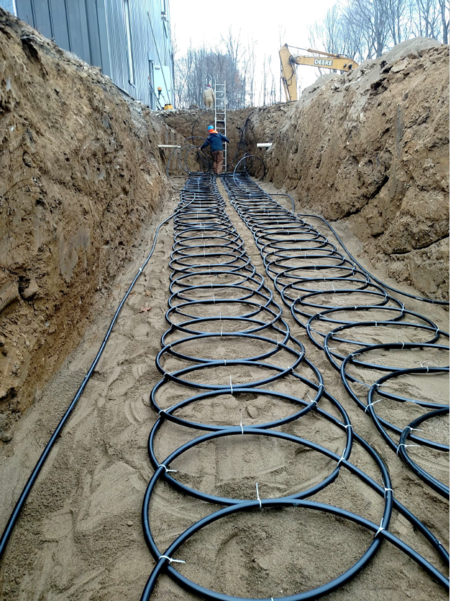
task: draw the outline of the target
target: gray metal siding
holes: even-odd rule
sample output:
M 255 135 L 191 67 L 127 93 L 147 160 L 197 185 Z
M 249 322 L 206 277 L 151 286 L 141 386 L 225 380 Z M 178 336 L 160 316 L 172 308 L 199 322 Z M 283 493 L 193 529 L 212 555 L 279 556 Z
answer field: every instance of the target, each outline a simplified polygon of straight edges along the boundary
M 170 23 L 163 18 L 163 10 L 169 20 L 169 0 L 129 0 L 131 41 L 133 63 L 134 85 L 130 82 L 127 37 L 124 10 L 124 0 L 16 0 L 18 16 L 40 31 L 46 37 L 53 38 L 59 46 L 76 54 L 85 61 L 95 66 L 101 67 L 103 72 L 111 77 L 115 83 L 133 97 L 156 109 L 156 89 L 159 84 L 163 90 L 162 104 L 169 102 L 173 104 L 173 66 L 170 33 Z M 12 0 L 0 0 L 0 6 L 8 3 L 12 4 Z M 149 80 L 149 75 L 153 80 L 153 92 Z
M 95 66 L 102 67 L 102 58 L 100 45 L 99 27 L 97 5 L 97 0 L 93 0 L 89 2 L 86 2 L 87 20 L 88 31 L 90 52 L 91 56 L 90 63 Z
M 107 11 L 107 17 L 111 67 L 111 77 L 117 85 L 129 93 L 134 96 L 132 89 L 128 82 L 128 70 L 127 43 L 123 10 L 123 0 L 105 0 Z
M 16 14 L 15 10 L 14 1 L 15 0 L 0 0 L 0 7 L 4 9 L 12 14 Z
M 16 4 L 17 12 L 19 18 L 26 22 L 35 27 L 35 22 L 33 14 L 32 5 L 32 0 L 16 0 Z
M 69 32 L 70 50 L 86 62 L 91 63 L 91 57 L 87 25 L 87 21 L 85 1 L 83 0 L 69 0 L 71 1 L 66 3 L 67 17 L 69 25 Z M 36 4 L 40 0 L 33 0 Z
M 107 15 L 110 47 L 111 69 L 111 76 L 118 85 L 132 96 L 155 109 L 155 96 L 151 89 L 149 78 L 151 71 L 149 61 L 153 61 L 156 68 L 163 66 L 170 67 L 170 81 L 166 77 L 168 92 L 162 85 L 164 95 L 166 100 L 173 103 L 173 79 L 172 52 L 170 34 L 170 28 L 167 26 L 167 36 L 161 13 L 164 5 L 161 0 L 130 0 L 130 17 L 132 48 L 134 71 L 134 85 L 130 83 L 127 50 L 127 40 L 125 28 L 124 7 L 124 0 L 105 0 L 107 5 Z
M 111 69 L 110 56 L 109 41 L 107 23 L 105 1 L 107 0 L 97 0 L 97 9 L 98 23 L 99 39 L 101 55 L 101 64 L 103 73 L 111 77 Z
M 45 36 L 45 37 L 52 38 L 53 36 L 48 0 L 34 1 L 34 8 L 35 28 Z
M 69 30 L 65 3 L 58 0 L 50 0 L 50 8 L 52 17 L 53 29 L 53 37 L 57 45 L 65 49 L 70 49 L 69 34 Z

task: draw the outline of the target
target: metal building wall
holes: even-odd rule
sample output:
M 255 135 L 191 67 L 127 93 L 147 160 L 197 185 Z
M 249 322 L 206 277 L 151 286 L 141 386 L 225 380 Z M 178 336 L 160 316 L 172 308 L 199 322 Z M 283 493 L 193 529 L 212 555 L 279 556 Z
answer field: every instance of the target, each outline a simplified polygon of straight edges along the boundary
M 116 84 L 131 95 L 152 107 L 156 108 L 157 86 L 162 86 L 164 101 L 174 103 L 172 55 L 168 0 L 129 0 L 133 60 L 135 80 L 134 85 L 130 83 L 127 50 L 127 41 L 124 23 L 124 0 L 107 0 L 107 16 L 109 36 L 112 77 Z M 158 77 L 158 71 L 162 72 L 163 65 L 169 70 L 170 77 Z M 162 12 L 166 12 L 167 20 L 162 17 Z
M 125 15 L 125 0 L 15 0 L 17 16 L 31 25 L 48 38 L 53 38 L 59 46 L 74 53 L 92 65 L 101 67 L 103 72 L 111 77 L 115 83 L 133 97 L 154 108 L 169 102 L 173 104 L 174 99 L 173 82 L 173 68 L 169 14 L 169 0 L 129 0 L 131 43 L 134 77 L 132 83 L 129 71 L 128 48 Z M 0 0 L 0 5 L 14 13 L 14 0 Z M 158 104 L 157 95 L 157 86 L 162 87 L 162 97 Z
M 0 0 L 0 7 L 15 15 L 16 15 L 15 5 L 14 4 L 14 0 Z

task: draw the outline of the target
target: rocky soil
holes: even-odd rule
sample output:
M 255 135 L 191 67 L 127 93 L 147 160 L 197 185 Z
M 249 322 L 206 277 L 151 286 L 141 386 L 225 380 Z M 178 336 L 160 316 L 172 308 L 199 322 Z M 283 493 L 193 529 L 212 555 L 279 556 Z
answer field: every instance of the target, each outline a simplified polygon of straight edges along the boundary
M 31 28 L 0 9 L 0 413 L 0 440 L 10 440 L 10 426 L 26 408 L 39 399 L 44 385 L 81 338 L 89 321 L 95 291 L 101 291 L 100 306 L 103 302 L 112 278 L 129 259 L 132 245 L 136 244 L 143 226 L 151 222 L 156 205 L 166 201 L 169 187 L 164 174 L 164 158 L 157 146 L 161 143 L 173 143 L 180 138 L 143 105 L 123 96 L 107 77 L 61 49 Z
M 448 47 L 427 39 L 418 38 L 404 43 L 379 59 L 365 62 L 351 74 L 324 76 L 304 92 L 299 101 L 256 110 L 251 115 L 246 132 L 247 149 L 264 157 L 268 167 L 268 179 L 292 194 L 302 210 L 319 213 L 330 220 L 343 220 L 362 242 L 373 263 L 385 262 L 391 276 L 398 281 L 413 285 L 423 294 L 440 299 L 448 299 L 448 102 L 449 66 Z M 274 142 L 269 150 L 256 150 L 256 142 Z

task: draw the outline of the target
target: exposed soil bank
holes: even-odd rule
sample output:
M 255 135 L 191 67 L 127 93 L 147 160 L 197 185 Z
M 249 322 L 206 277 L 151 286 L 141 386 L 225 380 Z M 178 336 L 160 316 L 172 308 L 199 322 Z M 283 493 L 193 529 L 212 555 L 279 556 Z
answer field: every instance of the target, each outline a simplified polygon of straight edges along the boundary
M 166 200 L 168 186 L 158 145 L 174 139 L 175 134 L 143 105 L 123 96 L 110 79 L 41 36 L 36 31 L 0 9 L 0 410 L 0 440 L 8 441 L 10 425 L 34 400 L 38 400 L 43 386 L 78 342 L 86 329 L 95 290 L 107 291 L 112 278 L 130 257 L 131 245 L 135 244 L 143 226 L 151 221 L 155 207 Z
M 166 124 L 175 130 L 185 138 L 193 138 L 186 142 L 198 146 L 202 146 L 202 138 L 206 139 L 207 135 L 207 125 L 214 125 L 214 110 L 198 109 L 181 109 L 161 112 L 160 114 Z M 253 108 L 246 108 L 241 110 L 227 111 L 227 136 L 230 141 L 228 148 L 228 166 L 231 166 L 234 158 L 234 165 L 242 157 L 246 147 L 244 138 L 241 134 L 247 119 L 251 113 L 256 109 Z
M 279 187 L 283 186 L 299 201 L 300 209 L 319 213 L 331 220 L 345 220 L 364 245 L 373 263 L 384 261 L 395 280 L 411 284 L 422 293 L 440 299 L 448 299 L 448 81 L 448 47 L 427 39 L 419 38 L 401 44 L 379 59 L 365 62 L 351 74 L 325 76 L 305 91 L 298 102 L 259 109 L 251 115 L 246 132 L 247 149 L 265 158 L 268 169 L 268 178 Z M 269 151 L 256 150 L 256 142 L 274 142 Z

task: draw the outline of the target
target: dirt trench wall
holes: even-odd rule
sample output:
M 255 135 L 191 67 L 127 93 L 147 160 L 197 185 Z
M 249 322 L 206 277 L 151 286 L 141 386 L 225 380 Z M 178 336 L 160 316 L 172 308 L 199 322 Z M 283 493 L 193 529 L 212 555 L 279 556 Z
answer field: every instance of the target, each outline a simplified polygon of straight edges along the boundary
M 206 130 L 208 125 L 214 125 L 214 110 L 198 109 L 180 109 L 161 112 L 161 116 L 165 123 L 175 130 L 186 139 L 195 136 L 195 138 L 186 141 L 197 146 L 201 146 L 203 142 L 201 138 L 206 138 L 207 134 Z M 245 148 L 243 138 L 241 142 L 241 133 L 248 117 L 255 109 L 253 107 L 227 112 L 227 136 L 230 141 L 228 148 L 228 162 L 230 166 L 234 157 L 234 165 L 243 156 Z
M 398 280 L 412 284 L 424 294 L 441 299 L 448 299 L 448 100 L 449 70 L 448 47 L 426 39 L 419 38 L 400 45 L 379 59 L 365 62 L 351 74 L 326 76 L 305 91 L 298 102 L 259 109 L 251 115 L 246 133 L 247 149 L 264 157 L 268 168 L 268 178 L 291 193 L 305 211 L 317 212 L 330 220 L 344 220 L 364 244 L 364 248 L 373 262 L 385 261 L 390 275 Z M 269 151 L 256 150 L 256 142 L 274 142 Z
M 144 225 L 150 222 L 155 208 L 167 198 L 169 189 L 157 144 L 180 138 L 142 105 L 124 97 L 108 78 L 44 38 L 31 28 L 0 9 L 0 440 L 9 441 L 8 427 L 39 395 L 43 385 L 78 341 L 86 328 L 95 291 L 106 292 L 117 270 L 127 261 Z

